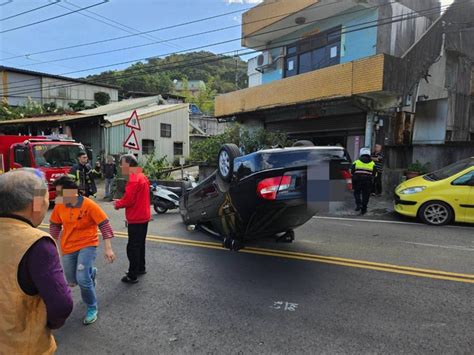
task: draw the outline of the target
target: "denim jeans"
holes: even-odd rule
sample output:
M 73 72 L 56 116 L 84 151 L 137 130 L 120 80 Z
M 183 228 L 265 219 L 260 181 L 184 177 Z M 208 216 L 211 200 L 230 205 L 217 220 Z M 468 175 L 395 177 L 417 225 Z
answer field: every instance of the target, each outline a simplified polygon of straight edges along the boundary
M 113 184 L 114 178 L 106 178 L 105 181 L 105 197 L 111 197 L 112 187 Z
M 66 279 L 70 286 L 75 285 L 79 285 L 83 302 L 89 307 L 97 307 L 97 303 L 96 292 L 93 279 L 92 277 L 93 269 L 97 253 L 97 247 L 92 246 L 84 248 L 76 252 L 69 254 L 64 254 L 62 258 L 63 266 Z

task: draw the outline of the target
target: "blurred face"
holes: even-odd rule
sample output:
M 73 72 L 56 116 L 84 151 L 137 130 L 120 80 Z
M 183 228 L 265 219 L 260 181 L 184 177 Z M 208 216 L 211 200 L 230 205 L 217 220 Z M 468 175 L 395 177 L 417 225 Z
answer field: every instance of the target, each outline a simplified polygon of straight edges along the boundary
M 380 144 L 376 144 L 374 148 L 375 152 L 378 153 L 382 151 L 382 146 Z
M 128 176 L 131 174 L 136 174 L 143 171 L 142 170 L 140 167 L 131 167 L 124 159 L 123 161 L 122 159 L 120 167 L 121 166 L 122 175 L 124 176 Z
M 36 227 L 41 224 L 48 210 L 49 206 L 49 194 L 46 189 L 43 189 L 35 191 L 35 195 L 33 201 L 33 211 L 31 219 L 32 224 Z
M 76 205 L 78 200 L 78 190 L 76 189 L 65 189 L 61 186 L 57 186 L 56 189 L 56 198 L 55 203 L 58 204 L 72 205 Z
M 88 158 L 86 154 L 79 156 L 78 161 L 79 159 L 79 163 L 83 165 L 87 164 L 88 160 Z

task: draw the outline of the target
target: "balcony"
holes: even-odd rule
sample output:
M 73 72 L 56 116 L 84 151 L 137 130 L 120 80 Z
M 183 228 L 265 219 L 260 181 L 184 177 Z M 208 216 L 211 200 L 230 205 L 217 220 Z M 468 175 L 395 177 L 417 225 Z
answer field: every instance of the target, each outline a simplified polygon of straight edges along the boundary
M 359 60 L 333 66 L 307 73 L 283 79 L 266 84 L 221 95 L 216 97 L 215 112 L 215 117 L 227 117 L 244 113 L 311 102 L 350 97 L 354 95 L 362 95 L 368 97 L 377 97 L 396 94 L 404 84 L 403 66 L 401 60 L 391 56 L 381 54 Z

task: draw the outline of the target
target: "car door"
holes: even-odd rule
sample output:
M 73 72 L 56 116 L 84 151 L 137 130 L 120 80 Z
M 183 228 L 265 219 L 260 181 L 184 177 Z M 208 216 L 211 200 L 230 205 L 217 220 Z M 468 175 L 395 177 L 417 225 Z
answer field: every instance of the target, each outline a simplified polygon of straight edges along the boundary
M 474 169 L 471 169 L 455 179 L 451 184 L 453 189 L 453 196 L 455 203 L 455 212 L 458 217 L 456 220 L 464 222 L 474 223 Z

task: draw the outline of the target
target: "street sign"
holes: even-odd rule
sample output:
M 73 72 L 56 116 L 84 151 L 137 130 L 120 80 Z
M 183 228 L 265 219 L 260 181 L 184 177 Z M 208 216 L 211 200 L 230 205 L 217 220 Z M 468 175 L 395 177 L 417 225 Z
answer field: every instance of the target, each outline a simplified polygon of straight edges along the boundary
M 139 144 L 134 130 L 132 130 L 129 135 L 127 139 L 125 141 L 123 145 L 124 147 L 135 150 L 140 150 Z
M 182 166 L 186 165 L 185 164 L 185 158 L 184 157 L 180 157 L 179 160 L 179 164 Z
M 139 130 L 141 130 L 141 128 L 137 112 L 138 111 L 134 110 L 129 118 L 126 123 L 126 126 L 132 129 Z

